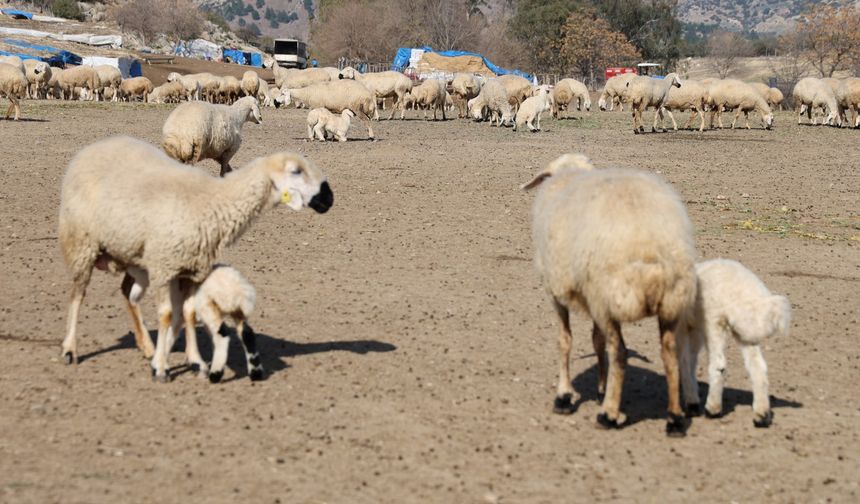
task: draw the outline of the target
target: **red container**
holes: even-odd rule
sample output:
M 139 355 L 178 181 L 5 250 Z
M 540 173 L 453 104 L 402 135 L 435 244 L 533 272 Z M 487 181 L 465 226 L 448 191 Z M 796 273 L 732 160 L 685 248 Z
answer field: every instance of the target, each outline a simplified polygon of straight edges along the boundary
M 607 80 L 612 77 L 618 75 L 622 74 L 633 73 L 633 74 L 637 73 L 635 68 L 629 67 L 608 67 L 605 71 L 605 77 Z

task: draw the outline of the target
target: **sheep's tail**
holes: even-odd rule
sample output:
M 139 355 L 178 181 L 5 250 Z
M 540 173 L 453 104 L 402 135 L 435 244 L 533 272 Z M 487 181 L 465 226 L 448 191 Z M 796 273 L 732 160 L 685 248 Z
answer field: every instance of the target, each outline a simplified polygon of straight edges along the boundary
M 162 141 L 162 148 L 168 156 L 184 163 L 192 162 L 196 159 L 195 154 L 195 147 L 194 143 L 185 141 L 181 138 L 174 134 L 166 134 Z
M 771 336 L 784 337 L 788 335 L 791 318 L 791 309 L 789 300 L 785 297 L 780 295 L 772 295 L 750 303 L 745 303 L 741 306 L 737 306 L 735 312 L 730 314 L 728 321 L 736 338 L 740 343 L 749 344 L 759 344 L 766 338 Z

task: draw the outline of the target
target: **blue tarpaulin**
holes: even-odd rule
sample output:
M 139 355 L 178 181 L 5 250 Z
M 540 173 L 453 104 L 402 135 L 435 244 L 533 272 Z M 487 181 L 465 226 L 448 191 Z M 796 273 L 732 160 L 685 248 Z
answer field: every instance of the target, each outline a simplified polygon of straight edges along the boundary
M 53 55 L 49 57 L 51 60 L 55 60 L 59 59 L 64 64 L 56 65 L 51 65 L 62 67 L 66 64 L 80 65 L 82 61 L 81 57 L 73 53 L 50 46 L 32 44 L 22 40 L 7 38 L 2 42 L 19 47 L 32 49 L 45 52 L 53 53 Z M 48 59 L 44 59 L 44 61 L 48 61 Z
M 23 60 L 32 59 L 47 62 L 51 66 L 61 67 L 61 69 L 64 65 L 62 59 L 58 55 L 54 55 L 47 57 L 36 56 L 27 54 L 17 53 L 13 53 L 5 51 L 0 50 L 0 56 L 16 56 Z
M 246 52 L 234 49 L 225 49 L 223 51 L 223 55 L 225 59 L 229 58 L 232 63 L 236 64 L 253 66 L 258 67 L 262 67 L 262 55 L 258 53 Z
M 33 19 L 33 14 L 31 13 L 14 9 L 0 9 L 0 13 L 18 19 Z
M 511 70 L 499 67 L 491 62 L 481 54 L 471 52 L 450 50 L 448 51 L 437 52 L 428 46 L 414 48 L 429 52 L 433 52 L 441 56 L 447 57 L 466 56 L 471 56 L 481 58 L 483 62 L 491 71 L 497 75 L 503 75 L 512 74 L 521 76 L 531 81 L 533 77 L 529 74 L 518 70 Z M 392 64 L 392 70 L 400 71 L 409 66 L 413 48 L 404 48 L 399 48 Z

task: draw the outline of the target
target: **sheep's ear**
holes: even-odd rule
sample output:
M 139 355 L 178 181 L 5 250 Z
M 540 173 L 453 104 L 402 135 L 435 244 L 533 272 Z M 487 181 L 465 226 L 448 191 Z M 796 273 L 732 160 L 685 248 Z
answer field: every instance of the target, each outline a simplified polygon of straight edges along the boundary
M 530 190 L 539 185 L 546 179 L 553 175 L 548 170 L 544 170 L 539 173 L 530 181 L 520 186 L 520 189 L 526 191 Z
M 586 171 L 595 169 L 589 158 L 583 154 L 564 154 L 548 164 L 546 168 L 535 176 L 531 181 L 521 186 L 521 190 L 529 190 L 539 185 L 546 179 L 563 170 Z

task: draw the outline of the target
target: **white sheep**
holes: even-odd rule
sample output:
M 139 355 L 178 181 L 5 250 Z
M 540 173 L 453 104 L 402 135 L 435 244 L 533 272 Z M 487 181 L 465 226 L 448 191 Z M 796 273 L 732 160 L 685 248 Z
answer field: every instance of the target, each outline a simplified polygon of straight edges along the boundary
M 841 81 L 836 93 L 836 96 L 845 124 L 851 125 L 847 120 L 846 110 L 852 110 L 854 115 L 853 128 L 860 128 L 860 78 L 850 77 Z
M 233 76 L 229 75 L 221 77 L 221 89 L 220 87 L 222 103 L 229 104 L 233 104 L 242 94 L 242 85 L 240 80 Z
M 577 80 L 570 78 L 559 80 L 552 89 L 551 95 L 552 107 L 551 109 L 552 117 L 559 118 L 561 110 L 568 110 L 571 103 L 574 103 L 579 111 L 585 110 L 590 112 L 591 102 L 589 92 L 585 84 Z
M 162 130 L 162 147 L 169 156 L 182 162 L 194 164 L 204 159 L 213 159 L 221 165 L 221 177 L 231 171 L 229 162 L 241 146 L 242 138 L 242 127 L 245 122 L 260 124 L 262 120 L 258 102 L 255 97 L 243 97 L 232 105 L 220 105 L 203 102 L 186 102 L 174 109 L 166 120 Z
M 23 61 L 20 57 L 16 56 L 6 56 L 0 55 L 0 63 L 10 65 L 20 69 L 24 74 L 26 71 Z
M 5 63 L 0 63 L 0 96 L 6 97 L 10 103 L 4 116 L 7 120 L 14 109 L 14 120 L 19 120 L 20 114 L 20 101 L 26 97 L 29 82 L 24 72 L 18 66 Z
M 507 94 L 509 103 L 514 113 L 519 109 L 520 104 L 528 98 L 532 96 L 534 91 L 531 82 L 523 77 L 512 74 L 497 76 L 496 78 L 504 87 Z
M 141 101 L 146 102 L 148 99 L 148 95 L 153 91 L 154 87 L 150 79 L 140 76 L 142 77 L 134 77 L 127 79 L 123 79 L 120 86 L 120 96 L 123 101 L 132 101 L 140 97 Z
M 331 113 L 328 109 L 322 108 L 316 108 L 309 112 L 307 119 L 308 138 L 312 141 L 315 137 L 319 140 L 324 142 L 327 136 L 332 136 L 337 140 L 341 142 L 346 142 L 351 117 L 354 117 L 354 113 L 350 110 L 346 109 L 338 116 Z
M 705 411 L 708 416 L 715 417 L 722 415 L 722 397 L 726 369 L 725 346 L 732 337 L 740 344 L 745 366 L 752 381 L 754 424 L 757 428 L 770 426 L 773 416 L 769 402 L 767 368 L 760 346 L 765 339 L 776 336 L 787 336 L 790 327 L 791 309 L 788 299 L 783 296 L 772 294 L 756 275 L 735 260 L 717 259 L 697 264 L 698 290 L 695 303 L 686 317 L 679 335 L 680 359 L 683 389 L 688 411 L 691 415 L 699 414 L 699 399 L 696 372 L 699 351 L 703 345 L 707 347 L 709 388 Z
M 424 119 L 427 119 L 426 112 L 428 108 L 433 108 L 433 120 L 437 120 L 437 110 L 441 110 L 442 120 L 446 120 L 445 107 L 445 100 L 448 95 L 445 81 L 438 79 L 428 79 L 419 85 L 412 88 L 411 92 L 406 95 L 415 101 L 413 102 L 422 109 Z M 410 98 L 404 98 L 404 107 L 405 107 Z
M 298 69 L 287 69 L 276 65 L 273 69 L 275 79 L 275 83 L 278 88 L 285 87 L 291 89 L 303 88 L 314 84 L 338 80 L 340 70 L 331 67 Z
M 700 119 L 700 125 L 699 132 L 704 131 L 705 123 L 705 97 L 707 93 L 707 88 L 698 81 L 686 80 L 681 88 L 672 87 L 663 103 L 663 107 L 673 124 L 673 129 L 677 132 L 678 126 L 671 111 L 684 111 L 689 109 L 693 112 L 684 127 L 686 129 L 697 115 Z
M 551 109 L 551 101 L 549 91 L 545 88 L 539 90 L 537 94 L 526 99 L 520 106 L 516 113 L 513 128 L 515 132 L 519 126 L 524 124 L 533 132 L 540 131 L 540 121 L 542 113 Z
M 62 98 L 70 100 L 74 99 L 76 92 L 76 88 L 85 89 L 95 97 L 96 90 L 101 88 L 101 82 L 97 73 L 92 67 L 86 66 L 76 66 L 78 67 L 67 68 L 57 77 L 57 81 L 62 91 Z
M 243 95 L 257 97 L 260 87 L 261 80 L 258 74 L 254 71 L 249 70 L 243 73 L 243 76 L 240 82 Z
M 256 159 L 223 178 L 215 178 L 198 169 L 182 165 L 148 143 L 128 137 L 112 137 L 83 148 L 70 162 L 62 183 L 59 223 L 59 243 L 73 280 L 72 294 L 68 314 L 68 332 L 63 343 L 62 354 L 67 363 L 77 362 L 76 329 L 80 305 L 96 262 L 111 263 L 125 270 L 135 268 L 146 272 L 149 286 L 155 289 L 160 310 L 158 338 L 152 363 L 156 380 L 167 381 L 167 355 L 181 324 L 184 303 L 196 286 L 206 279 L 224 248 L 238 239 L 261 212 L 282 202 L 295 211 L 307 206 L 322 214 L 333 204 L 333 194 L 324 176 L 311 162 L 295 154 L 283 152 Z M 172 317 L 165 317 L 164 302 L 169 296 Z
M 179 82 L 183 87 L 185 91 L 185 98 L 188 102 L 193 100 L 199 101 L 202 95 L 201 84 L 196 75 L 182 75 L 176 72 L 170 72 L 167 77 L 167 82 Z
M 620 427 L 625 421 L 620 405 L 626 360 L 626 352 L 620 324 L 656 315 L 659 321 L 662 355 L 668 387 L 668 412 L 667 435 L 684 435 L 686 424 L 680 402 L 680 377 L 675 332 L 682 317 L 694 302 L 696 293 L 695 258 L 692 224 L 678 195 L 669 185 L 653 175 L 640 171 L 617 169 L 595 170 L 586 156 L 569 154 L 556 159 L 522 189 L 541 186 L 533 205 L 533 234 L 536 267 L 551 298 L 560 323 L 560 348 L 559 381 L 553 411 L 562 414 L 573 413 L 569 357 L 571 346 L 570 311 L 578 309 L 590 316 L 594 323 L 592 336 L 599 369 L 598 391 L 606 394 L 597 422 L 604 427 Z
M 351 110 L 357 118 L 365 123 L 369 139 L 374 138 L 371 121 L 371 117 L 378 116 L 376 99 L 374 93 L 358 81 L 346 79 L 315 84 L 299 89 L 282 89 L 281 94 L 276 100 L 276 104 L 288 105 L 294 101 L 302 102 L 308 109 L 325 108 L 334 113 L 341 113 L 347 109 Z
M 456 73 L 451 83 L 452 93 L 458 108 L 458 117 L 463 118 L 467 117 L 466 103 L 477 96 L 480 92 L 482 86 L 483 80 L 477 76 L 469 73 Z
M 28 97 L 34 99 L 42 98 L 45 94 L 44 92 L 51 77 L 51 70 L 49 65 L 45 62 L 33 59 L 28 59 L 23 62 L 25 69 L 25 75 L 29 81 L 28 90 Z
M 486 120 L 489 115 L 491 125 L 495 122 L 499 126 L 513 122 L 513 113 L 508 99 L 508 95 L 502 83 L 494 78 L 486 81 L 482 87 L 480 93 L 474 98 L 467 102 L 467 107 L 472 118 L 477 121 Z
M 46 85 L 46 97 L 52 99 L 62 99 L 62 89 L 59 83 L 58 79 L 61 74 L 64 70 L 58 67 L 50 67 L 51 72 L 51 76 L 48 81 Z
M 619 110 L 623 112 L 623 99 L 628 83 L 637 75 L 633 73 L 626 73 L 624 74 L 616 75 L 608 79 L 600 96 L 598 102 L 599 109 L 603 111 L 607 110 L 607 103 L 609 106 L 609 111 L 613 111 L 617 103 Z
M 831 86 L 820 79 L 809 77 L 799 80 L 793 89 L 792 94 L 795 106 L 799 110 L 798 117 L 798 124 L 801 124 L 801 120 L 804 112 L 813 125 L 817 124 L 816 110 L 819 108 L 826 109 L 828 112 L 826 117 L 822 124 L 835 124 L 839 122 L 838 106 L 835 95 Z
M 759 114 L 763 125 L 768 131 L 772 127 L 774 117 L 772 111 L 764 98 L 750 84 L 734 79 L 723 79 L 712 83 L 708 89 L 709 98 L 713 107 L 711 111 L 711 124 L 713 124 L 713 116 L 718 113 L 719 127 L 723 127 L 721 119 L 722 112 L 728 109 L 735 110 L 735 115 L 731 125 L 733 130 L 741 113 L 745 115 L 746 128 L 750 129 L 748 115 L 751 110 Z
M 186 90 L 181 82 L 166 82 L 160 86 L 155 87 L 147 97 L 147 102 L 152 103 L 179 103 L 186 94 Z
M 759 82 L 748 83 L 766 100 L 771 109 L 779 107 L 781 111 L 781 105 L 784 100 L 784 94 L 777 88 L 768 86 L 767 84 Z
M 394 106 L 388 118 L 390 121 L 394 116 L 398 108 L 401 110 L 400 120 L 404 119 L 406 110 L 404 99 L 405 95 L 412 90 L 413 84 L 410 78 L 399 72 L 392 71 L 378 72 L 374 72 L 363 74 L 350 67 L 346 67 L 340 71 L 339 79 L 347 79 L 354 80 L 363 84 L 379 99 L 391 98 L 395 99 Z M 378 120 L 378 112 L 374 118 Z
M 100 85 L 98 96 L 104 100 L 105 90 L 110 88 L 112 96 L 111 101 L 119 101 L 119 91 L 122 81 L 122 75 L 119 69 L 110 65 L 98 65 L 93 67 L 99 77 Z
M 655 107 L 656 112 L 652 126 L 652 132 L 656 132 L 656 128 L 658 117 L 663 120 L 662 108 L 671 87 L 681 87 L 682 83 L 680 77 L 675 73 L 671 73 L 660 79 L 643 76 L 634 76 L 627 84 L 623 96 L 624 100 L 630 102 L 633 113 L 633 127 L 634 133 L 644 132 L 641 113 L 649 107 Z M 662 131 L 666 131 L 664 126 Z

